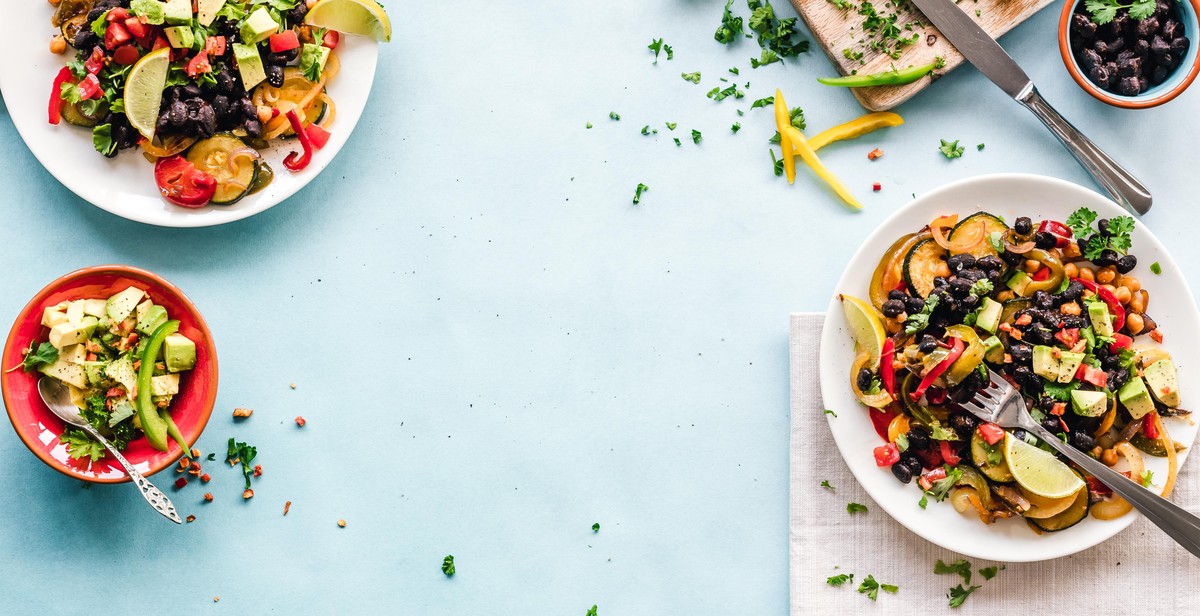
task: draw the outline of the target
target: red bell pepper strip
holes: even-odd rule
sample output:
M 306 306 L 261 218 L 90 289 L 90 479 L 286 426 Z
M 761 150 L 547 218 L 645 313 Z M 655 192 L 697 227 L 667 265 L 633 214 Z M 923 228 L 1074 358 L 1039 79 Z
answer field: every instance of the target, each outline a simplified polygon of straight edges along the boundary
M 1124 308 L 1112 292 L 1092 281 L 1085 280 L 1080 278 L 1073 278 L 1072 280 L 1077 281 L 1087 289 L 1095 293 L 1107 306 L 1110 314 L 1114 316 L 1113 329 L 1116 331 L 1122 330 L 1125 324 L 1126 316 Z
M 895 351 L 895 344 L 892 338 L 888 338 L 884 343 L 881 354 L 880 369 L 881 380 L 885 390 L 890 395 L 895 399 L 895 371 L 893 367 Z
M 61 113 L 63 102 L 61 93 L 63 84 L 68 83 L 73 79 L 73 75 L 70 69 L 64 66 L 60 70 L 58 74 L 55 78 L 52 85 L 52 91 L 49 99 L 48 112 L 48 120 L 51 125 L 58 125 L 61 120 Z
M 303 125 L 296 111 L 293 109 L 286 112 L 286 116 L 294 132 L 298 137 L 303 149 L 303 153 L 299 154 L 293 151 L 286 156 L 283 162 L 284 166 L 293 172 L 297 172 L 303 170 L 311 163 L 313 152 L 313 147 L 308 134 L 305 130 Z
M 888 441 L 888 428 L 891 422 L 898 413 L 894 406 L 890 406 L 885 410 L 869 408 L 869 417 L 876 432 L 884 441 Z
M 932 368 L 922 379 L 918 386 L 910 395 L 913 401 L 919 401 L 926 391 L 938 377 L 942 375 L 962 354 L 965 350 L 965 346 L 961 339 L 951 337 L 952 345 L 949 355 L 943 361 Z
M 881 467 L 890 466 L 899 461 L 900 455 L 899 449 L 895 443 L 887 443 L 873 449 L 873 452 L 876 464 Z
M 1157 422 L 1158 416 L 1157 411 L 1150 411 L 1144 418 L 1142 430 L 1143 434 L 1147 439 L 1154 440 L 1158 440 L 1160 436 L 1157 426 Z
M 1033 274 L 1032 279 L 1034 281 L 1043 281 L 1048 279 L 1050 275 L 1050 268 L 1043 265 Z
M 961 459 L 954 450 L 953 447 L 949 441 L 939 441 L 939 450 L 944 461 L 951 466 L 956 466 L 961 460 Z
M 1069 227 L 1057 221 L 1049 220 L 1042 220 L 1038 227 L 1038 232 L 1046 232 L 1056 236 L 1056 248 L 1065 248 L 1074 234 Z
M 324 147 L 328 142 L 330 138 L 330 133 L 320 126 L 316 124 L 311 124 L 304 128 L 312 144 L 315 148 L 320 149 Z M 885 373 L 884 382 L 886 385 L 887 378 Z M 893 375 L 893 384 L 894 382 L 894 373 Z M 895 393 L 890 390 L 889 393 Z M 892 342 L 889 339 L 888 343 Z
M 1005 432 L 1000 426 L 990 423 L 984 422 L 979 425 L 978 430 L 982 438 L 990 445 L 995 445 L 1005 437 Z

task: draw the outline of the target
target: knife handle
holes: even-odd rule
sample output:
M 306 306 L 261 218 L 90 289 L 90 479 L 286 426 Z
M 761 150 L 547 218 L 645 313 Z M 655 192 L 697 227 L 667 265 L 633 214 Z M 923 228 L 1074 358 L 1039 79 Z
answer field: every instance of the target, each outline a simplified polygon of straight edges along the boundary
M 1066 120 L 1042 98 L 1035 88 L 1030 87 L 1024 95 L 1016 97 L 1018 101 L 1031 111 L 1062 143 L 1103 188 L 1123 207 L 1139 215 L 1147 213 L 1152 206 L 1152 196 L 1142 184 Z

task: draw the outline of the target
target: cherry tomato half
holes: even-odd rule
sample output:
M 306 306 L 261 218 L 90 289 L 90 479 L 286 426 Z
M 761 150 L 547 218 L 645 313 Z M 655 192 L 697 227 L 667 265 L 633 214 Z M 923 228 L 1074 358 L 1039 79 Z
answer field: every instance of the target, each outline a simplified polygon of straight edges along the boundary
M 181 155 L 175 155 L 170 157 L 159 159 L 155 166 L 155 178 L 160 192 L 165 199 L 180 206 L 192 208 L 198 208 L 208 204 L 215 192 L 217 183 L 213 176 L 197 169 L 194 165 Z

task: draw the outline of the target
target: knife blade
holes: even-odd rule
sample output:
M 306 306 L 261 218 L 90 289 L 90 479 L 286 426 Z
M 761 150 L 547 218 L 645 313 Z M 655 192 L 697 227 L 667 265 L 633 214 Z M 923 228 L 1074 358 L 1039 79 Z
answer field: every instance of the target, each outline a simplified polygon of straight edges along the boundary
M 1119 204 L 1135 214 L 1146 214 L 1152 205 L 1152 196 L 1142 184 L 1066 120 L 1041 97 L 1030 78 L 996 41 L 951 0 L 911 0 L 924 15 L 969 62 L 1007 94 L 1031 111 L 1051 131 L 1076 159 L 1110 195 Z

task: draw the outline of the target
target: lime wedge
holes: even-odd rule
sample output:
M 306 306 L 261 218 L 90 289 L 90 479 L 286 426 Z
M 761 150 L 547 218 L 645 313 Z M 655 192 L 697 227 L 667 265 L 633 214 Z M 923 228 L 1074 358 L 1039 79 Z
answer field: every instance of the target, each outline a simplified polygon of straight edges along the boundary
M 391 27 L 390 20 L 382 7 L 374 0 L 319 0 L 308 12 L 304 22 L 309 25 L 337 31 L 343 33 L 371 37 L 383 42 L 389 41 L 391 36 Z
M 846 295 L 839 295 L 850 330 L 856 342 L 856 346 L 859 351 L 868 355 L 867 367 L 873 371 L 878 368 L 882 349 L 886 338 L 886 334 L 880 317 L 871 304 L 861 299 Z
M 131 126 L 148 139 L 153 140 L 169 66 L 171 49 L 164 47 L 141 58 L 130 71 L 125 84 L 124 99 L 125 114 Z
M 1048 499 L 1064 498 L 1077 493 L 1085 485 L 1082 479 L 1065 464 L 1057 459 L 1054 455 L 1010 435 L 1006 436 L 1004 452 L 1007 464 L 1015 480 L 1024 491 Z

